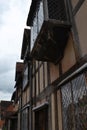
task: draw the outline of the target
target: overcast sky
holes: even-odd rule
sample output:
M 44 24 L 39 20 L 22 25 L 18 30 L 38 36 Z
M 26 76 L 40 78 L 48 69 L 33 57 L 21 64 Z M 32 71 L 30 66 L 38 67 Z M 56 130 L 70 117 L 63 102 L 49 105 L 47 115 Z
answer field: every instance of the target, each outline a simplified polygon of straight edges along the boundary
M 13 92 L 14 91 L 15 79 L 15 66 L 17 61 L 20 61 L 21 49 L 23 37 L 23 32 L 26 25 L 26 22 L 29 10 L 31 0 L 0 0 L 0 100 L 10 100 Z

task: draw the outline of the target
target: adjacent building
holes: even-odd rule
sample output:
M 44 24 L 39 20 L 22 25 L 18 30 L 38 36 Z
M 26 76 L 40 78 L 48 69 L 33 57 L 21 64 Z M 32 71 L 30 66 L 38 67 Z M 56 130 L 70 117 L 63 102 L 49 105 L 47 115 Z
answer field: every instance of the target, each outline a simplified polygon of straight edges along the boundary
M 1 100 L 0 103 L 0 128 L 1 130 L 5 128 L 6 128 L 5 122 L 7 117 L 9 116 L 10 118 L 11 113 L 12 115 L 13 109 L 13 104 L 12 106 L 13 102 L 9 101 L 7 101 Z
M 15 87 L 14 85 L 15 90 L 12 96 L 12 99 L 10 99 L 14 102 L 14 106 L 16 107 L 17 112 L 16 113 L 17 117 L 16 124 L 16 130 L 20 130 L 21 128 L 21 116 L 22 102 L 22 88 L 23 76 L 24 64 L 20 62 L 18 62 L 16 63 L 15 74 Z

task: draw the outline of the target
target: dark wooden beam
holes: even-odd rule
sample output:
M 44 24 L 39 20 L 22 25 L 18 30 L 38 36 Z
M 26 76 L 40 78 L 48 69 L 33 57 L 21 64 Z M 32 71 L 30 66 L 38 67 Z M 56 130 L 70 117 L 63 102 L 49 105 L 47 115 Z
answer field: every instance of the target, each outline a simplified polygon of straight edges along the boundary
M 55 92 L 59 89 L 60 89 L 63 84 L 67 83 L 68 82 L 77 76 L 81 73 L 84 73 L 87 69 L 87 68 L 86 68 L 82 70 L 78 73 L 72 77 L 70 78 L 61 85 L 59 87 L 58 85 L 59 83 L 71 74 L 78 69 L 83 65 L 86 63 L 87 63 L 87 55 L 85 56 L 78 61 L 80 62 L 78 62 L 70 69 L 68 70 L 70 71 L 68 71 L 62 75 L 60 76 L 61 77 L 56 80 L 51 84 L 42 91 L 44 92 L 42 92 L 37 96 L 32 99 L 34 102 L 36 99 L 36 103 L 37 102 L 45 98 L 50 96 L 51 94 Z
M 44 61 L 43 64 L 43 87 L 45 90 L 45 72 Z
M 73 13 L 72 9 L 73 11 L 73 8 L 70 0 L 67 0 L 68 8 L 69 6 L 69 11 L 70 21 L 72 26 L 71 30 L 73 35 L 74 44 L 75 54 L 77 61 L 81 58 L 82 54 L 80 44 L 78 33 L 75 20 Z
M 49 70 L 50 66 L 50 63 L 47 62 L 47 79 L 48 77 L 47 81 L 48 79 L 48 85 L 51 81 L 50 76 L 50 68 Z
M 37 85 L 38 89 L 38 93 L 40 94 L 40 69 L 39 67 L 37 74 L 38 72 L 38 87 Z M 38 68 L 39 66 L 39 61 L 38 63 Z
M 76 13 L 77 13 L 84 2 L 86 0 L 79 0 L 79 1 L 75 7 L 73 11 L 73 14 L 75 17 Z
M 55 110 L 55 129 L 58 130 L 58 110 L 57 97 L 57 91 L 53 94 L 55 94 L 54 97 L 54 102 L 55 108 L 54 106 Z

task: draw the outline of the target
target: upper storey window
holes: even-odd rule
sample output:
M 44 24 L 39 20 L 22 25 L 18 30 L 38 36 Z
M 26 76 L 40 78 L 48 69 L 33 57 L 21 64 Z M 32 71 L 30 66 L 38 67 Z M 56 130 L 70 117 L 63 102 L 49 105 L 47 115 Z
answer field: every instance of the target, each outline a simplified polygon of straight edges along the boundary
M 32 51 L 34 44 L 34 43 L 36 39 L 38 34 L 39 34 L 41 27 L 43 23 L 44 18 L 43 13 L 43 3 L 41 0 L 39 4 L 38 2 L 39 5 L 37 6 L 39 6 L 35 14 L 35 16 L 33 20 L 33 26 L 31 28 L 31 37 L 32 35 L 31 40 L 31 48 L 30 48 Z
M 70 25 L 68 21 L 67 7 L 65 1 L 66 0 L 32 0 L 32 4 L 31 5 L 30 10 L 27 21 L 27 25 L 30 26 L 31 26 L 31 40 L 30 51 L 30 55 L 37 60 L 44 61 L 58 62 L 63 56 L 63 52 L 69 35 Z
M 29 60 L 30 46 L 30 29 L 24 29 L 23 39 L 22 44 L 21 55 L 21 59 L 25 61 L 28 60 Z
M 24 69 L 23 76 L 23 89 L 25 89 L 28 84 L 29 80 L 29 79 L 28 75 L 29 76 L 28 72 L 29 73 L 28 69 L 29 71 L 29 66 L 27 64 Z

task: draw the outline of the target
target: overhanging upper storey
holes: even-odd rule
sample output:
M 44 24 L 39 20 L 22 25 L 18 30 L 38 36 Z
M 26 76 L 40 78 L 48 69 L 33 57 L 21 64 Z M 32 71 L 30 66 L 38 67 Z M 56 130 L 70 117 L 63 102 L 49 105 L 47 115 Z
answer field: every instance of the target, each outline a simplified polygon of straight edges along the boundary
M 24 67 L 24 63 L 20 62 L 17 62 L 16 65 L 15 77 L 15 81 L 17 81 L 20 76 L 23 72 Z
M 68 39 L 70 28 L 71 27 L 69 21 L 67 5 L 68 4 L 64 1 L 66 0 L 32 0 L 32 1 L 29 14 L 28 16 L 27 23 L 28 26 L 31 26 L 31 38 L 30 51 L 30 55 L 37 60 L 43 61 L 58 62 L 63 56 L 64 50 Z
M 21 59 L 26 60 L 28 57 L 29 59 L 30 49 L 30 29 L 24 29 L 23 40 L 22 45 L 21 58 Z

